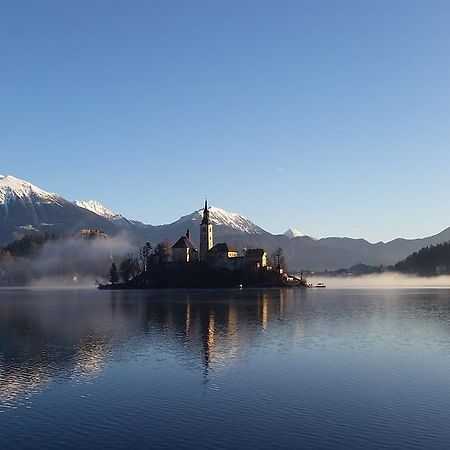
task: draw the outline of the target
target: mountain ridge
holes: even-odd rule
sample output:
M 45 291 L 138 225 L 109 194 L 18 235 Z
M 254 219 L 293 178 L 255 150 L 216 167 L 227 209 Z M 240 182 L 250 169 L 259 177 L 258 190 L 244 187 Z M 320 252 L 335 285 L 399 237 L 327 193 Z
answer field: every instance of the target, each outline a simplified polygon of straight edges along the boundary
M 118 219 L 124 216 L 115 213 L 111 210 L 107 208 L 102 204 L 95 200 L 81 201 L 83 200 L 75 200 L 73 203 L 77 206 L 83 208 L 108 219 Z
M 173 242 L 189 228 L 195 242 L 199 242 L 198 234 L 202 215 L 202 208 L 190 213 L 169 224 L 153 225 L 129 219 L 106 208 L 100 202 L 93 200 L 72 202 L 57 194 L 48 192 L 28 182 L 12 176 L 0 176 L 0 242 L 6 243 L 31 232 L 38 232 L 62 234 L 78 234 L 83 227 L 100 228 L 112 236 L 124 233 L 136 243 L 150 241 L 153 245 L 166 239 Z M 298 230 L 290 229 L 291 233 L 280 235 L 271 234 L 242 215 L 213 206 L 210 210 L 210 216 L 214 226 L 215 242 L 227 241 L 240 249 L 248 247 L 262 247 L 270 252 L 281 246 L 284 250 L 287 263 L 293 269 L 332 270 L 361 263 L 373 265 L 389 265 L 397 262 L 425 246 L 438 244 L 450 240 L 450 227 L 432 236 L 416 239 L 397 238 L 387 242 L 371 243 L 363 238 L 357 239 L 345 237 L 328 237 L 317 239 L 302 235 Z
M 290 228 L 283 234 L 286 236 L 290 238 L 294 238 L 304 236 L 304 235 L 302 232 L 295 228 Z

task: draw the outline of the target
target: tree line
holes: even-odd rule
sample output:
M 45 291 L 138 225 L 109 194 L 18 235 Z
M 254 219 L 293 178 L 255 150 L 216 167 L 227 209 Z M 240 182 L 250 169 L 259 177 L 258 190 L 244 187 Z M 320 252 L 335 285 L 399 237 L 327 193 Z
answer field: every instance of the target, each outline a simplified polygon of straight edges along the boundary
M 416 274 L 424 276 L 430 276 L 450 273 L 450 242 L 424 247 L 393 266 L 393 270 L 399 272 L 411 274 Z

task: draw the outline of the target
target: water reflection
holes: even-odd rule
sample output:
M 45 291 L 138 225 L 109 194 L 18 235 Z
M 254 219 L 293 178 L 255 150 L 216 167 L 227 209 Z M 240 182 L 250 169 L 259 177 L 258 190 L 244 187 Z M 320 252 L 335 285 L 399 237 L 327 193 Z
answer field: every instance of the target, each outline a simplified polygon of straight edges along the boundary
M 265 345 L 273 340 L 282 348 L 283 343 L 309 345 L 317 330 L 305 337 L 305 316 L 310 329 L 326 323 L 327 340 L 333 335 L 334 326 L 344 327 L 353 320 L 351 327 L 376 325 L 379 318 L 389 312 L 390 320 L 397 320 L 396 326 L 401 327 L 402 320 L 435 314 L 445 321 L 448 317 L 443 315 L 443 307 L 448 312 L 447 297 L 439 292 L 428 294 L 427 301 L 421 297 L 413 303 L 409 295 L 403 303 L 401 294 L 377 299 L 377 303 L 372 302 L 368 293 L 366 301 L 355 304 L 351 294 L 340 298 L 339 305 L 332 301 L 326 302 L 316 294 L 298 290 L 241 291 L 237 290 L 184 292 L 180 291 L 160 292 L 33 291 L 28 290 L 2 292 L 0 299 L 0 404 L 11 406 L 16 397 L 22 397 L 45 387 L 53 378 L 79 380 L 99 375 L 107 361 L 118 357 L 127 358 L 138 357 L 150 349 L 175 355 L 179 363 L 198 367 L 206 383 L 211 370 L 220 371 L 233 364 L 234 358 L 243 357 L 249 349 L 258 349 L 259 342 L 266 337 Z M 402 312 L 399 316 L 394 315 L 397 310 Z
M 446 426 L 450 418 L 450 395 L 446 376 L 450 369 L 450 291 L 413 290 L 383 291 L 344 291 L 258 290 L 131 292 L 9 290 L 0 292 L 0 416 L 2 420 L 1 448 L 49 448 L 114 448 L 118 441 L 126 448 L 197 448 L 201 438 L 205 448 L 232 449 L 252 445 L 256 448 L 297 448 L 300 441 L 308 448 L 447 448 L 450 437 Z
M 293 330 L 300 329 L 301 316 L 294 315 L 294 292 L 289 290 L 185 292 L 116 292 L 11 290 L 2 292 L 0 299 L 0 402 L 8 406 L 16 397 L 33 392 L 45 386 L 55 377 L 73 379 L 95 376 L 100 373 L 106 361 L 117 353 L 125 357 L 132 357 L 144 351 L 146 346 L 153 346 L 176 354 L 181 360 L 190 364 L 201 364 L 205 382 L 212 366 L 218 370 L 232 363 L 233 359 L 267 331 L 271 324 L 283 319 L 291 306 Z M 299 290 L 296 294 L 297 306 L 304 296 Z

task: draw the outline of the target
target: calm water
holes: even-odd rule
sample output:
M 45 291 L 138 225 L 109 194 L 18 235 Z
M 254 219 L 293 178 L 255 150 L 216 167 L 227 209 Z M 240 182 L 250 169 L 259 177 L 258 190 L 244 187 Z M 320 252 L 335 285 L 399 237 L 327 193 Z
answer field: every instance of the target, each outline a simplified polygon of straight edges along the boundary
M 203 449 L 382 448 L 450 448 L 450 290 L 296 290 L 182 292 L 100 292 L 88 290 L 1 290 L 0 298 L 0 449 L 115 449 Z

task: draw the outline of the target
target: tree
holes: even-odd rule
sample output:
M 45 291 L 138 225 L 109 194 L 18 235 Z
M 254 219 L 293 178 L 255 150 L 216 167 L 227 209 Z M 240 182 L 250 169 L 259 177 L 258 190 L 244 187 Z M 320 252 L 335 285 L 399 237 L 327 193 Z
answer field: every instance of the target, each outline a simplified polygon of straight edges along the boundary
M 113 284 L 115 284 L 119 282 L 119 276 L 117 268 L 115 263 L 113 262 L 111 266 L 110 273 L 110 282 Z
M 284 271 L 285 267 L 285 261 L 283 249 L 279 246 L 274 253 L 271 256 L 272 263 L 274 267 L 278 270 L 283 269 Z
M 124 282 L 128 282 L 129 280 L 133 278 L 139 273 L 140 269 L 138 260 L 129 254 L 125 260 L 121 263 L 119 268 L 120 276 Z
M 450 273 L 450 242 L 446 242 L 444 243 L 425 247 L 418 251 L 412 254 L 402 261 L 399 262 L 393 266 L 393 270 L 405 273 L 417 274 L 423 276 L 432 276 L 446 273 Z
M 166 240 L 157 245 L 155 249 L 155 254 L 156 260 L 158 263 L 169 262 L 171 258 L 172 248 L 170 241 Z
M 147 272 L 148 268 L 149 269 L 152 247 L 150 243 L 146 242 L 144 246 L 139 250 L 139 256 L 141 271 L 143 272 Z

